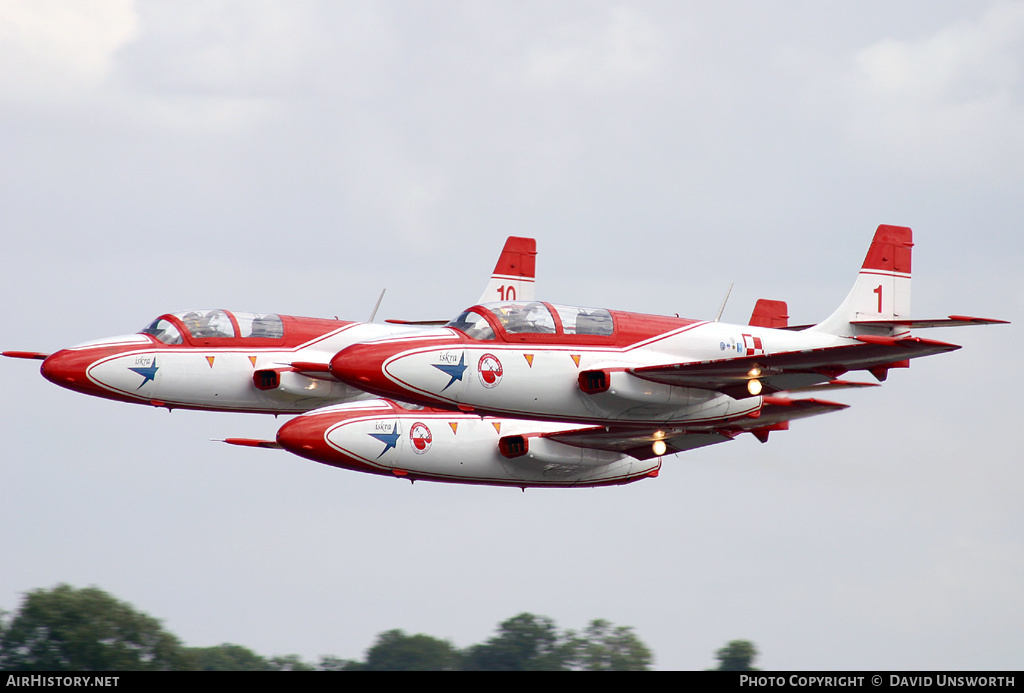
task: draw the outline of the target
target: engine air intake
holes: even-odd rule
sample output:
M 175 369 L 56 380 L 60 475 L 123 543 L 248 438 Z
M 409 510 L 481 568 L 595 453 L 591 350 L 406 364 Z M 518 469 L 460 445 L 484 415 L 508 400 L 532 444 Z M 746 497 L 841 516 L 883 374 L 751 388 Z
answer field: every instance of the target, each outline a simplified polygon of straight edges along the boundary
M 503 456 L 509 459 L 522 456 L 528 453 L 529 447 L 527 439 L 521 435 L 514 435 L 500 438 L 498 443 L 499 451 Z
M 588 370 L 580 373 L 578 379 L 579 387 L 582 392 L 589 394 L 596 394 L 609 390 L 610 376 L 606 370 Z

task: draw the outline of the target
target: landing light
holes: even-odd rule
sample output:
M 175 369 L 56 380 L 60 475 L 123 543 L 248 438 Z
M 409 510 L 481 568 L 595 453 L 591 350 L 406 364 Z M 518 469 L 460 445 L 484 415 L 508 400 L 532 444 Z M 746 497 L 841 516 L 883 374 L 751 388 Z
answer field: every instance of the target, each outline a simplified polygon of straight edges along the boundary
M 652 450 L 656 456 L 660 456 L 664 455 L 667 449 L 666 443 L 662 440 L 656 440 L 652 446 Z
M 762 390 L 762 385 L 760 381 L 756 379 L 752 379 L 748 381 L 747 389 L 749 393 L 754 396 L 759 395 Z

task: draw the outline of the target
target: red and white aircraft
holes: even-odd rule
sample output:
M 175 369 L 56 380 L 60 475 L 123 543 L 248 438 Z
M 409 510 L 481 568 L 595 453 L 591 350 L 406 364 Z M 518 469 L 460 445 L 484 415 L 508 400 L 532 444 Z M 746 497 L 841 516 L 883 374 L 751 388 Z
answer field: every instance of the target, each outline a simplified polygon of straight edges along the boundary
M 98 397 L 161 407 L 279 414 L 296 413 L 339 402 L 365 398 L 367 393 L 337 381 L 327 371 L 327 363 L 339 350 L 351 344 L 391 335 L 417 333 L 425 328 L 409 323 L 377 324 L 271 314 L 241 313 L 218 309 L 186 311 L 161 315 L 138 334 L 102 339 L 64 349 L 51 355 L 34 352 L 4 351 L 4 356 L 44 360 L 40 371 L 49 381 L 66 388 Z M 488 301 L 533 296 L 536 247 L 534 239 L 510 237 L 506 242 L 482 299 Z
M 415 449 L 414 423 L 427 416 L 460 421 L 459 416 L 505 417 L 475 425 L 481 430 L 500 422 L 502 433 L 469 445 L 456 444 L 453 435 L 445 475 L 471 480 L 454 464 L 462 454 L 508 467 L 508 461 L 557 445 L 576 448 L 599 459 L 605 453 L 644 460 L 730 439 L 747 430 L 764 442 L 770 431 L 787 428 L 790 420 L 841 409 L 846 405 L 815 399 L 794 399 L 782 393 L 864 385 L 835 379 L 851 370 L 868 370 L 881 382 L 892 368 L 908 368 L 910 359 L 955 350 L 957 345 L 911 336 L 911 328 L 1000 323 L 1004 321 L 958 316 L 934 320 L 909 319 L 912 235 L 909 227 L 879 226 L 851 292 L 835 312 L 816 326 L 788 327 L 785 303 L 760 301 L 748 326 L 560 305 L 533 301 L 506 301 L 471 307 L 441 329 L 387 337 L 345 347 L 330 362 L 329 372 L 343 383 L 381 396 L 434 408 L 419 414 L 387 402 L 341 406 L 297 418 L 280 429 L 279 443 L 296 453 L 341 466 L 379 466 L 389 453 L 403 454 L 390 446 L 374 457 L 371 430 L 407 432 Z M 405 464 L 427 454 L 414 449 L 391 468 L 413 474 Z M 422 477 L 440 474 L 420 465 Z M 453 426 L 427 426 L 435 434 Z M 538 421 L 563 424 L 554 429 Z M 512 419 L 533 419 L 514 425 Z
M 296 417 L 279 428 L 276 442 L 247 439 L 226 439 L 227 443 L 261 447 L 282 447 L 295 454 L 335 467 L 405 479 L 522 487 L 578 487 L 620 484 L 658 475 L 662 458 L 652 456 L 644 460 L 613 449 L 562 443 L 559 436 L 594 429 L 590 426 L 520 419 L 484 417 L 463 412 L 422 407 L 381 399 L 324 407 Z
M 765 442 L 768 431 L 784 429 L 790 420 L 841 409 L 846 405 L 816 400 L 792 400 L 766 397 L 757 417 L 749 417 L 711 427 L 694 427 L 682 433 L 680 428 L 595 425 L 514 418 L 489 417 L 456 410 L 427 407 L 381 399 L 330 406 L 303 414 L 282 425 L 275 441 L 234 438 L 224 442 L 245 446 L 283 448 L 300 456 L 340 468 L 407 479 L 524 487 L 581 487 L 622 484 L 659 475 L 663 455 L 727 441 L 748 430 Z

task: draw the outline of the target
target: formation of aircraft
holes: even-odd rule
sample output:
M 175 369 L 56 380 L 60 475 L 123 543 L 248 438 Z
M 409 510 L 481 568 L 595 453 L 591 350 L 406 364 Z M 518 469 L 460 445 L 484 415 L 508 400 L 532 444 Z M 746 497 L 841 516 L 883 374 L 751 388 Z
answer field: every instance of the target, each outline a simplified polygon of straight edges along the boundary
M 535 301 L 533 289 L 536 250 L 532 239 L 509 238 L 483 298 L 445 325 L 356 323 L 208 310 L 162 315 L 140 334 L 82 345 L 49 355 L 4 351 L 4 355 L 44 359 L 42 374 L 57 384 L 94 395 L 160 406 L 271 413 L 299 413 L 280 428 L 274 440 L 225 439 L 235 445 L 280 448 L 327 465 L 408 479 L 516 486 L 589 486 L 625 483 L 658 475 L 663 456 L 728 441 L 747 431 L 765 443 L 770 432 L 788 429 L 789 421 L 844 409 L 846 405 L 818 398 L 820 392 L 876 384 L 839 379 L 850 371 L 866 371 L 882 383 L 891 369 L 908 368 L 912 359 L 959 349 L 958 345 L 912 336 L 911 330 L 932 327 L 995 324 L 1006 321 L 962 316 L 923 320 L 910 318 L 911 229 L 879 225 L 849 295 L 829 317 L 815 325 L 789 326 L 787 303 L 760 299 L 747 326 Z
M 93 396 L 159 407 L 258 413 L 293 414 L 336 403 L 367 398 L 366 392 L 340 383 L 327 372 L 328 361 L 342 348 L 365 340 L 421 331 L 423 324 L 398 321 L 384 323 L 358 322 L 262 313 L 258 314 L 217 309 L 200 309 L 160 315 L 137 334 L 99 339 L 48 354 L 35 352 L 5 351 L 4 356 L 42 360 L 41 375 L 59 386 Z M 536 247 L 534 239 L 510 237 L 506 242 L 480 301 L 503 300 L 508 297 L 533 297 Z

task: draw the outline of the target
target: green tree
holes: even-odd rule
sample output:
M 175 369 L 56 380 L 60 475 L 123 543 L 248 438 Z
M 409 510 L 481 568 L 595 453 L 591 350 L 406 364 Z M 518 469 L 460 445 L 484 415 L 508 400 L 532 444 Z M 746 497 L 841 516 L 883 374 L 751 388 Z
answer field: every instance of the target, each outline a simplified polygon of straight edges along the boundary
M 582 633 L 560 632 L 550 618 L 523 613 L 501 622 L 492 638 L 461 652 L 447 641 L 421 634 L 409 635 L 398 629 L 382 632 L 367 653 L 365 663 L 324 655 L 316 665 L 304 662 L 297 654 L 265 658 L 242 646 L 227 643 L 205 648 L 184 648 L 175 636 L 163 630 L 160 622 L 94 587 L 79 590 L 63 584 L 49 590 L 39 589 L 27 593 L 19 610 L 12 614 L 0 609 L 0 670 L 104 671 L 155 670 L 253 671 L 363 670 L 372 671 L 484 670 L 497 671 L 544 670 L 648 670 L 652 660 L 651 652 L 629 627 L 617 627 L 603 619 L 594 620 Z M 747 670 L 757 651 L 747 641 L 734 641 L 718 652 L 724 669 Z
M 175 636 L 163 630 L 159 621 L 93 587 L 77 590 L 63 583 L 50 590 L 39 589 L 27 593 L 21 606 L 0 635 L 0 670 L 96 671 L 107 670 L 173 670 L 183 665 L 186 659 L 183 649 Z
M 184 648 L 185 660 L 183 665 L 186 669 L 194 671 L 264 671 L 270 669 L 268 661 L 249 649 L 239 645 L 225 643 L 217 646 L 202 648 Z
M 322 671 L 335 671 L 356 670 L 361 663 L 355 662 L 351 660 L 346 660 L 333 655 L 322 655 L 317 665 L 317 670 Z
M 470 647 L 465 653 L 462 668 L 466 670 L 507 671 L 543 670 L 565 670 L 571 667 L 575 644 L 570 633 L 568 638 L 560 635 L 551 619 L 524 613 L 500 623 L 497 634 L 485 643 Z
M 573 637 L 573 662 L 576 668 L 589 671 L 637 671 L 648 670 L 653 660 L 652 654 L 646 646 L 633 632 L 632 628 L 623 626 L 615 627 L 604 619 L 594 619 L 581 636 Z
M 717 670 L 722 671 L 758 671 L 752 665 L 758 653 L 754 644 L 746 640 L 735 640 L 730 642 L 725 646 L 717 651 L 716 656 L 720 663 Z
M 376 643 L 367 651 L 366 662 L 352 662 L 345 665 L 345 670 L 372 671 L 443 671 L 456 669 L 459 659 L 459 652 L 449 642 L 422 634 L 408 635 L 398 628 L 379 634 Z
M 316 666 L 303 661 L 299 655 L 281 655 L 273 657 L 268 660 L 268 669 L 275 671 L 316 671 Z

